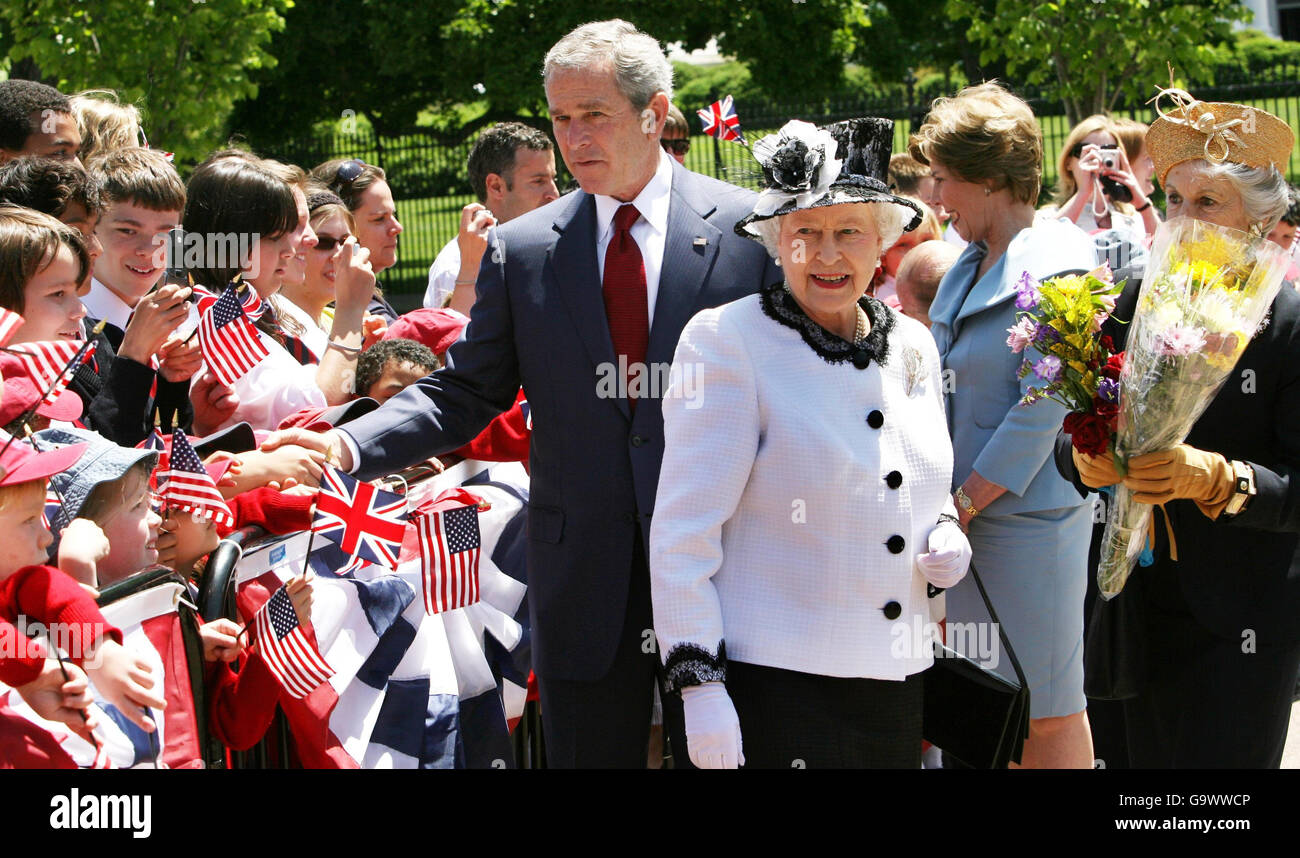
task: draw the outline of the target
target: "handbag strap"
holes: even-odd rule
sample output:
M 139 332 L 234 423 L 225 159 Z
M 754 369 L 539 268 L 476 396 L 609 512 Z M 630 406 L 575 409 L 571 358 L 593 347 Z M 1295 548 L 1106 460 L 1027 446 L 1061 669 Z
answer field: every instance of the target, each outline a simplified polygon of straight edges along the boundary
M 973 577 L 986 607 L 992 620 L 998 628 L 1000 641 L 1011 662 L 1022 688 L 1028 688 L 1027 680 L 1019 661 L 1000 621 L 991 601 L 988 596 L 977 569 L 973 562 L 969 566 L 969 572 Z

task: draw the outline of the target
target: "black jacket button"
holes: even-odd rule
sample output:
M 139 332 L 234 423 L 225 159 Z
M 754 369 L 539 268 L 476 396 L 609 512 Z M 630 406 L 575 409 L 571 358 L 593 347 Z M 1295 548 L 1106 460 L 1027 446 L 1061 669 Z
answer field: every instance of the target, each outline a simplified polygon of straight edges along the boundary
M 859 348 L 854 351 L 851 359 L 854 366 L 860 370 L 866 369 L 870 365 L 871 359 L 871 355 L 867 350 Z
M 892 489 L 898 489 L 903 480 L 902 474 L 898 471 L 895 470 L 890 472 L 885 479 L 888 486 Z
M 630 438 L 632 446 L 639 447 L 643 445 L 646 441 L 646 439 L 639 435 L 634 435 Z
M 891 600 L 883 607 L 882 611 L 885 617 L 890 620 L 896 620 L 901 614 L 901 605 L 896 601 Z
M 873 410 L 868 415 L 866 419 L 869 426 L 874 429 L 878 429 L 883 425 L 884 419 L 883 413 L 878 410 Z
M 895 534 L 888 539 L 885 544 L 890 552 L 897 555 L 903 551 L 906 543 L 904 538 L 900 535 Z

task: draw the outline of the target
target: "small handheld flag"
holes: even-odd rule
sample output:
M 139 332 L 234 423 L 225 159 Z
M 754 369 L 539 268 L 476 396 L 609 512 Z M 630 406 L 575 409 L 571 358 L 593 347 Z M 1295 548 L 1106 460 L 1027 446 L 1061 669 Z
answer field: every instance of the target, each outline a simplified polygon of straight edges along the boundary
M 370 484 L 361 482 L 326 464 L 315 506 L 312 529 L 334 542 L 353 559 L 357 557 L 390 568 L 396 568 L 408 517 L 407 500 L 404 496 L 381 490 Z
M 417 515 L 415 523 L 418 535 L 422 565 L 422 578 L 426 613 L 430 615 L 466 606 L 479 601 L 479 568 L 481 548 L 481 534 L 479 524 L 479 499 L 459 488 L 455 498 L 449 494 L 437 499 L 469 503 Z
M 285 586 L 281 586 L 255 615 L 252 623 L 254 640 L 259 647 L 265 664 L 288 694 L 296 699 L 304 698 L 334 674 L 333 669 L 320 653 L 313 639 L 306 634 L 299 623 L 292 601 Z
M 233 514 L 182 429 L 178 427 L 174 430 L 169 460 L 165 470 L 160 470 L 158 478 L 159 492 L 165 504 L 178 509 L 194 513 L 222 525 L 234 527 L 235 521 Z
M 723 99 L 716 101 L 707 108 L 698 110 L 697 114 L 701 120 L 703 133 L 717 138 L 724 141 L 735 141 L 747 146 L 746 142 L 740 129 L 738 116 L 735 109 L 732 95 L 727 95 Z
M 17 313 L 0 307 L 0 346 L 6 345 L 20 326 L 24 323 L 23 317 Z
M 97 346 L 97 341 L 55 341 L 29 342 L 7 347 L 9 352 L 18 356 L 36 387 L 46 390 L 40 404 L 51 405 L 66 388 L 76 367 L 89 360 L 93 355 Z
M 220 297 L 201 313 L 198 329 L 200 344 L 204 359 L 222 384 L 233 385 L 270 353 L 261 341 L 258 330 L 251 324 L 232 283 Z

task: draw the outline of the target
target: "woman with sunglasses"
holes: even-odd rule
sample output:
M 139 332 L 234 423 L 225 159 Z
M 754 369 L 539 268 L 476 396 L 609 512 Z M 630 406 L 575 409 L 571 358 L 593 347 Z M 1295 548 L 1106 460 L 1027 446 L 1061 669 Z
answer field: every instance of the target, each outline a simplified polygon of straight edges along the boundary
M 1140 246 L 1154 232 L 1159 222 L 1154 206 L 1133 171 L 1124 148 L 1119 145 L 1112 119 L 1098 113 L 1085 119 L 1075 126 L 1065 140 L 1058 161 L 1058 191 L 1053 206 L 1043 210 L 1043 214 L 1069 221 L 1091 234 L 1112 229 Z
M 685 157 L 690 148 L 690 128 L 685 117 L 677 107 L 670 103 L 667 116 L 660 140 L 661 146 L 667 153 L 681 164 L 685 165 Z
M 277 309 L 281 311 L 281 322 L 286 331 L 286 347 L 301 364 L 319 364 L 329 345 L 329 336 L 337 311 L 348 317 L 359 309 L 363 312 L 371 296 L 368 288 L 353 288 L 351 283 L 341 290 L 337 288 L 338 278 L 368 278 L 363 269 L 348 265 L 345 256 L 356 227 L 351 213 L 337 195 L 318 186 L 311 186 L 307 198 L 310 226 L 317 239 L 315 246 L 305 250 L 305 277 L 298 283 L 285 282 L 278 296 Z M 373 332 L 371 323 L 380 321 L 373 316 L 365 318 L 366 340 L 362 347 L 367 347 L 382 334 L 382 329 Z M 335 305 L 341 296 L 342 306 Z
M 341 199 L 354 218 L 355 225 L 353 232 L 358 243 L 369 252 L 370 263 L 377 277 L 396 264 L 399 238 L 404 229 L 397 217 L 394 199 L 383 169 L 356 159 L 332 159 L 311 169 L 310 177 L 324 185 Z M 382 295 L 379 282 L 367 312 L 383 317 L 390 324 L 399 315 Z

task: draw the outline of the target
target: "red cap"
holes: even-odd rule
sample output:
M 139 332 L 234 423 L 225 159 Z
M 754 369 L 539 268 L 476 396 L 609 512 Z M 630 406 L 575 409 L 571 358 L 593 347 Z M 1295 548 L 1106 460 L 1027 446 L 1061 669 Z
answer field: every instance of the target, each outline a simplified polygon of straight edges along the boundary
M 362 397 L 343 404 L 330 407 L 313 407 L 305 408 L 291 414 L 282 420 L 276 429 L 301 428 L 322 433 L 379 408 L 380 402 L 368 397 Z
M 420 342 L 430 349 L 441 360 L 445 352 L 458 338 L 469 321 L 469 317 L 448 308 L 423 308 L 406 313 L 391 323 L 382 339 L 404 338 Z
M 28 443 L 13 441 L 0 457 L 0 466 L 5 472 L 0 485 L 13 485 L 45 478 L 68 469 L 79 459 L 88 446 L 85 442 L 38 452 Z M 9 442 L 9 435 L 0 431 L 0 448 Z
M 3 395 L 0 404 L 0 426 L 5 426 L 39 403 L 44 389 L 38 389 L 20 358 L 10 353 L 0 353 L 0 375 L 3 379 Z M 83 409 L 80 397 L 74 393 L 65 389 L 52 404 L 43 404 L 36 408 L 36 413 L 47 418 L 69 422 L 75 421 L 82 416 Z

